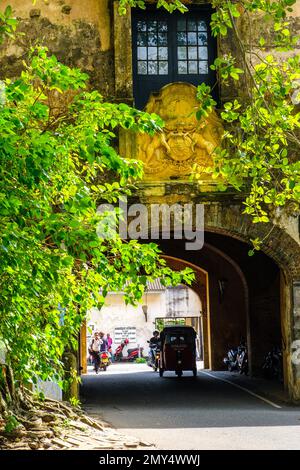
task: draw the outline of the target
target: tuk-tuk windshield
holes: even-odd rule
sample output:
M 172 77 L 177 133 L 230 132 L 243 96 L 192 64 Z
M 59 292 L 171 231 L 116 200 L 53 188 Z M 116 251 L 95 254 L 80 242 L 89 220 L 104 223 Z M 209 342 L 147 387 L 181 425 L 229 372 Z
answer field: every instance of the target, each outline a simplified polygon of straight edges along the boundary
M 178 345 L 188 344 L 194 341 L 191 335 L 185 334 L 174 333 L 168 332 L 165 337 L 165 344 L 174 345 Z

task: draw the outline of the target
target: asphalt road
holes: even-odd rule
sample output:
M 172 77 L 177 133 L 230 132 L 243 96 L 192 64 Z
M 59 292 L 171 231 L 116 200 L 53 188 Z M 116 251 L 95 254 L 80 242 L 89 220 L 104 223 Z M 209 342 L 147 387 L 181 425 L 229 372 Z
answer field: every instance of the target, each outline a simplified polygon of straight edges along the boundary
M 221 380 L 222 375 L 217 373 L 207 373 L 200 371 L 195 379 L 188 371 L 182 378 L 178 378 L 172 373 L 166 373 L 163 379 L 144 364 L 119 364 L 110 366 L 108 370 L 97 375 L 93 373 L 83 376 L 81 399 L 85 409 L 93 415 L 97 415 L 121 431 L 155 444 L 158 449 L 196 450 L 209 449 L 300 449 L 300 408 L 288 406 L 278 403 L 267 403 L 252 395 Z M 282 408 L 275 408 L 276 404 Z

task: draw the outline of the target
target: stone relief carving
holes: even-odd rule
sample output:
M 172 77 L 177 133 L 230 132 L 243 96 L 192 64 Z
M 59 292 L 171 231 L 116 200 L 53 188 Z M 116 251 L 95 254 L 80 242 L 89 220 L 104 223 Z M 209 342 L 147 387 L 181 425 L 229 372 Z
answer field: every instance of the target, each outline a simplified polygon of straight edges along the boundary
M 145 163 L 144 169 L 145 171 L 144 180 L 159 180 L 188 177 L 192 173 L 192 168 L 196 163 L 200 170 L 212 165 L 212 153 L 220 143 L 223 130 L 221 122 L 214 111 L 208 117 L 200 121 L 196 120 L 195 112 L 199 106 L 196 97 L 196 89 L 193 85 L 186 83 L 173 83 L 162 88 L 159 93 L 151 96 L 145 110 L 150 113 L 155 113 L 161 116 L 165 123 L 163 131 L 153 137 L 140 133 L 137 139 L 137 157 Z M 210 179 L 209 175 L 203 172 L 203 179 Z

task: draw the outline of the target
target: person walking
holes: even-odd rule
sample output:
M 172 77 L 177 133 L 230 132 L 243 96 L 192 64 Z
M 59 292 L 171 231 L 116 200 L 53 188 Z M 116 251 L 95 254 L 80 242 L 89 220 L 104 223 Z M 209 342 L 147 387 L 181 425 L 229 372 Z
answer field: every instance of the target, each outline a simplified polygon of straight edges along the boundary
M 108 350 L 108 346 L 107 339 L 105 339 L 104 334 L 103 332 L 100 332 L 99 335 L 100 340 L 102 341 L 101 344 L 100 348 L 100 352 L 107 352 Z
M 110 357 L 112 363 L 114 360 L 112 349 L 112 345 L 113 341 L 109 333 L 108 332 L 106 336 L 108 352 L 110 353 Z
M 100 362 L 100 353 L 103 342 L 98 332 L 95 332 L 89 347 L 89 352 L 92 357 L 92 358 L 94 365 L 94 369 L 96 373 L 97 374 L 98 374 Z

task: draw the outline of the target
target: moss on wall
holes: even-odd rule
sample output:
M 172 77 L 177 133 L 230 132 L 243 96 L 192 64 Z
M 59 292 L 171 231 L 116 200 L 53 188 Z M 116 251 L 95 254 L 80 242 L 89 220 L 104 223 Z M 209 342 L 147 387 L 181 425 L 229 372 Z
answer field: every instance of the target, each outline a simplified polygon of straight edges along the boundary
M 31 0 L 12 0 L 4 3 L 10 3 L 19 21 L 19 31 L 25 34 L 18 37 L 16 42 L 8 42 L 0 48 L 0 78 L 17 76 L 23 67 L 22 63 L 30 47 L 37 43 L 45 45 L 49 48 L 50 52 L 56 55 L 60 61 L 67 65 L 79 67 L 90 75 L 90 82 L 92 87 L 97 89 L 107 97 L 114 96 L 114 57 L 111 38 L 111 12 L 109 0 L 89 0 L 82 2 L 71 0 L 66 1 L 62 0 L 40 1 L 34 7 Z

